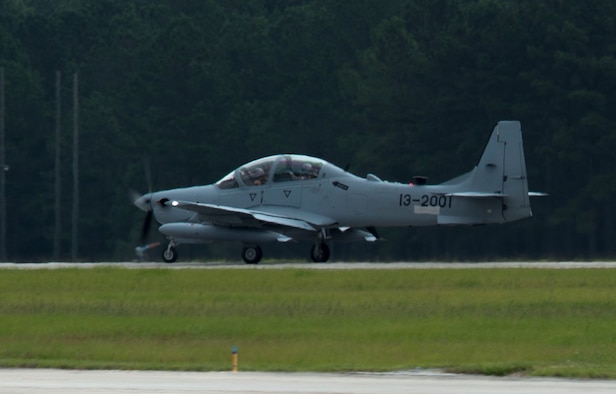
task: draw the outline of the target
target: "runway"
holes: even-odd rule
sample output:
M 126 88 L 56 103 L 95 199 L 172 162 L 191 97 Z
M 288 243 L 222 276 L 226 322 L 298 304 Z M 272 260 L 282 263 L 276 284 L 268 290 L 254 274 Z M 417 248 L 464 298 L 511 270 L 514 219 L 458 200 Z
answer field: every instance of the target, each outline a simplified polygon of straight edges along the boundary
M 395 373 L 369 374 L 352 373 L 346 374 L 227 372 L 171 372 L 149 371 L 80 371 L 41 369 L 0 369 L 0 392 L 4 394 L 53 394 L 94 393 L 133 394 L 147 393 L 168 394 L 196 393 L 217 394 L 227 393 L 324 394 L 375 394 L 379 393 L 398 394 L 466 394 L 512 394 L 545 393 L 555 394 L 588 393 L 599 394 L 616 392 L 616 381 L 555 379 L 537 378 L 500 378 L 456 375 L 417 371 Z
M 616 269 L 616 262 L 587 261 L 573 262 L 569 261 L 553 262 L 412 262 L 342 262 L 320 263 L 298 263 L 294 262 L 286 263 L 277 262 L 271 263 L 266 262 L 256 265 L 249 265 L 242 262 L 215 262 L 185 262 L 169 264 L 160 262 L 54 262 L 28 263 L 0 263 L 0 269 L 45 269 L 78 268 L 83 269 L 109 267 L 114 267 L 130 269 L 246 269 L 250 270 L 267 269 L 286 269 L 290 268 L 299 269 L 332 270 L 359 269 L 488 269 L 513 269 L 517 268 L 524 269 Z

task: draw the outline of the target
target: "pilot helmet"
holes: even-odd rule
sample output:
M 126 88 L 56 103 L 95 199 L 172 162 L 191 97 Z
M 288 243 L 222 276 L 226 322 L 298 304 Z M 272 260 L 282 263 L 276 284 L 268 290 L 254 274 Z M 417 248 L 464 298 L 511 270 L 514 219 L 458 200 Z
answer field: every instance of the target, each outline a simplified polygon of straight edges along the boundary
M 258 167 L 251 171 L 250 172 L 250 176 L 254 178 L 260 177 L 265 175 L 265 174 L 264 170 L 260 167 Z

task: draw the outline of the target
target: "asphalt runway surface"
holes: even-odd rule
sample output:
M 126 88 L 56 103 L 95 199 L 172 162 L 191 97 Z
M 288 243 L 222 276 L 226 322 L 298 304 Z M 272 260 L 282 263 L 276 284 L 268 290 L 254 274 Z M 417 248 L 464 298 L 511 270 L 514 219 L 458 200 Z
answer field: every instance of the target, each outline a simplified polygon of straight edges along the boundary
M 112 393 L 116 394 L 167 393 L 237 393 L 340 394 L 403 393 L 432 394 L 485 394 L 489 393 L 512 394 L 547 393 L 551 394 L 570 393 L 616 393 L 616 381 L 515 377 L 504 378 L 448 374 L 437 371 L 405 371 L 386 373 L 363 373 L 329 374 L 307 373 L 213 372 L 127 371 L 85 371 L 42 369 L 0 369 L 0 394 L 39 394 Z M 616 262 L 495 262 L 473 263 L 303 263 L 246 265 L 242 263 L 210 262 L 206 263 L 177 263 L 173 264 L 136 262 L 128 263 L 75 263 L 51 262 L 47 263 L 0 263 L 0 269 L 45 269 L 115 267 L 130 269 L 277 269 L 294 268 L 328 270 L 327 269 L 484 269 L 504 268 L 571 269 L 587 268 L 598 269 L 616 269 Z
M 164 394 L 201 393 L 306 394 L 379 394 L 383 393 L 392 394 L 466 394 L 516 394 L 545 393 L 556 394 L 587 393 L 599 394 L 616 392 L 616 381 L 527 378 L 500 378 L 443 374 L 436 372 L 419 372 L 371 374 L 367 373 L 341 374 L 232 372 L 172 372 L 150 371 L 81 371 L 42 369 L 2 369 L 0 373 L 0 394 L 59 394 L 92 393 L 132 394 L 151 393 Z
M 342 262 L 320 263 L 263 263 L 255 265 L 244 264 L 243 262 L 185 262 L 169 264 L 160 262 L 82 262 L 78 263 L 64 262 L 22 263 L 0 263 L 0 269 L 33 269 L 86 268 L 116 267 L 130 269 L 279 269 L 294 268 L 324 270 L 364 269 L 477 269 L 516 268 L 561 269 L 578 269 L 583 268 L 606 269 L 616 269 L 616 262 L 589 262 L 473 262 L 469 263 L 431 262 L 396 262 L 390 263 L 356 262 L 348 263 Z

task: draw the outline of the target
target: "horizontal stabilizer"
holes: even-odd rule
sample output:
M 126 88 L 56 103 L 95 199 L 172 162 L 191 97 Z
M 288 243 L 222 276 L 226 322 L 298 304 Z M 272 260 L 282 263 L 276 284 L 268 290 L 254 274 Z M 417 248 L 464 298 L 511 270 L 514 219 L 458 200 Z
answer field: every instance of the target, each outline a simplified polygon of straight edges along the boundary
M 502 198 L 507 197 L 507 195 L 500 193 L 475 192 L 456 192 L 454 193 L 449 193 L 445 195 L 450 196 L 461 197 L 476 198 Z
M 465 197 L 472 198 L 487 198 L 491 197 L 500 198 L 509 197 L 505 194 L 495 193 L 471 192 L 460 192 L 456 193 L 449 193 L 445 196 Z M 536 192 L 528 192 L 528 197 L 541 197 L 548 196 L 548 193 Z

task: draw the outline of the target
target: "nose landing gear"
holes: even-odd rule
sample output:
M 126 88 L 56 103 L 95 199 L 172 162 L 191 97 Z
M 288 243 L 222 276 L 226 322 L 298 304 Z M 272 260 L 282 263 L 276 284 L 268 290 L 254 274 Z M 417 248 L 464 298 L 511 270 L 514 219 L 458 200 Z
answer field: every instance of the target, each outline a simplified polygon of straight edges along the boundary
M 176 261 L 178 257 L 178 255 L 175 247 L 175 243 L 171 240 L 167 248 L 163 250 L 162 256 L 163 260 L 167 263 L 172 263 Z

